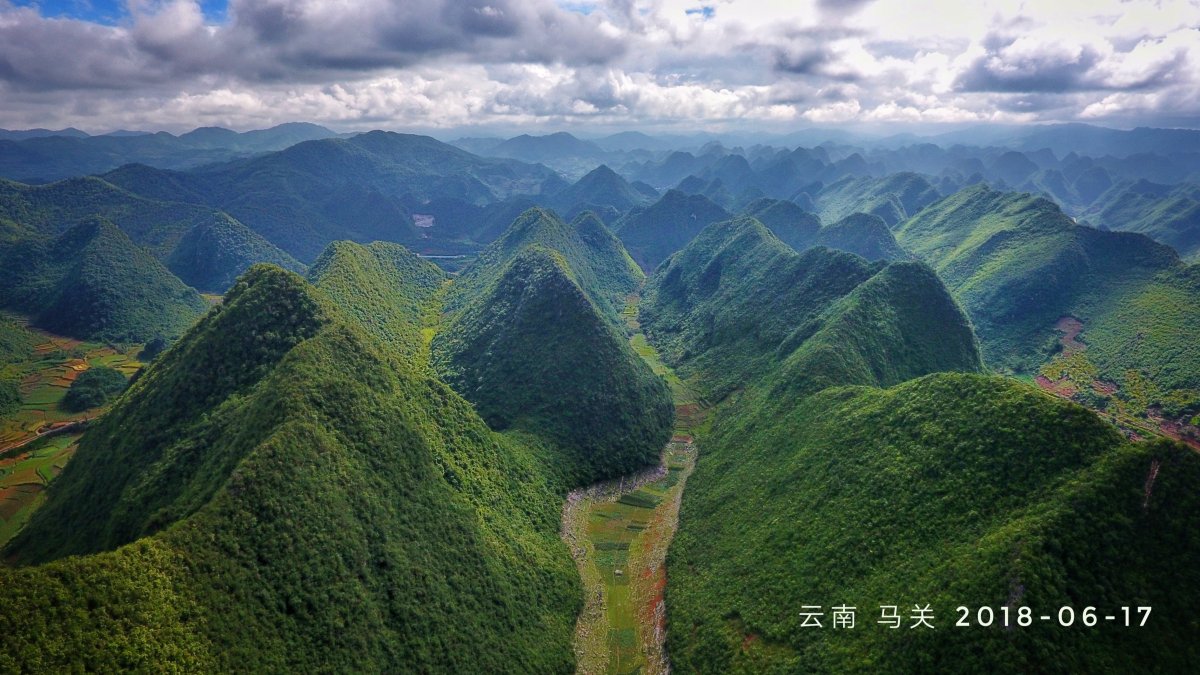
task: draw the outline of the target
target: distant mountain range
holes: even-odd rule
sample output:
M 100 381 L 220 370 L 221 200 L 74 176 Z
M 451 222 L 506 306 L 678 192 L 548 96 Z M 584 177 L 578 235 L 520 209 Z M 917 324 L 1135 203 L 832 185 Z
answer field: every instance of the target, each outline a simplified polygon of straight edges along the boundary
M 73 128 L 54 132 L 45 130 L 12 131 L 0 130 L 0 176 L 24 182 L 47 182 L 80 175 L 103 173 L 131 163 L 139 163 L 166 169 L 183 169 L 255 154 L 280 150 L 303 141 L 335 137 L 336 133 L 318 125 L 303 123 L 287 123 L 272 128 L 241 133 L 217 127 L 205 127 L 177 136 L 164 132 L 151 133 L 129 132 L 92 136 Z

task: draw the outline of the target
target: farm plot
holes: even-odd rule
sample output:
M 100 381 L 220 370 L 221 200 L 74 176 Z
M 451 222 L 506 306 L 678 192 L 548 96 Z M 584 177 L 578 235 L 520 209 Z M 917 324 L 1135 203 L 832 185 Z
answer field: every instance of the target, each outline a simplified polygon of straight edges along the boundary
M 119 370 L 129 377 L 142 365 L 136 357 L 140 350 L 140 345 L 117 346 L 83 342 L 30 328 L 42 341 L 36 345 L 25 360 L 4 367 L 1 376 L 18 378 L 22 405 L 14 413 L 0 418 L 0 453 L 18 447 L 45 433 L 79 421 L 93 418 L 101 412 L 100 408 L 74 413 L 62 410 L 60 404 L 74 380 L 82 373 L 92 367 L 107 366 Z
M 0 455 L 0 547 L 4 546 L 24 525 L 45 499 L 45 489 L 53 479 L 59 475 L 74 452 L 80 434 L 61 434 L 49 438 L 41 439 L 19 449 Z

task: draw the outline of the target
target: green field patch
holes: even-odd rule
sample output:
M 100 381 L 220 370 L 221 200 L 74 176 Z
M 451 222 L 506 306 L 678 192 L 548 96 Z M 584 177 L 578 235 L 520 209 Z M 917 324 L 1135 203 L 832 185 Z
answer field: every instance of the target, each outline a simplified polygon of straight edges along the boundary
M 659 500 L 653 496 L 640 491 L 625 495 L 620 498 L 619 503 L 641 508 L 653 509 L 657 505 Z
M 602 541 L 594 543 L 597 551 L 622 550 L 628 550 L 630 543 L 626 541 L 625 542 L 615 541 Z

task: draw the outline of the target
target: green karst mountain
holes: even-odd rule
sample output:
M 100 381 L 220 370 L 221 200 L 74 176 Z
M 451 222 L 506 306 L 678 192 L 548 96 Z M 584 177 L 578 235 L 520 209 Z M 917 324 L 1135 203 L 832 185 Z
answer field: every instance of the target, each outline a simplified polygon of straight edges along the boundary
M 115 341 L 144 342 L 158 335 L 176 336 L 183 332 L 208 306 L 203 299 L 143 250 L 134 245 L 127 235 L 110 222 L 102 219 L 94 219 L 75 226 L 55 239 L 31 237 L 0 245 L 0 307 L 30 315 L 34 325 L 58 333 L 80 338 Z
M 438 369 L 448 383 L 472 403 L 493 429 L 522 429 L 545 434 L 574 452 L 579 469 L 573 476 L 579 484 L 621 475 L 654 462 L 669 437 L 674 414 L 666 384 L 629 348 L 624 336 L 606 319 L 577 282 L 562 254 L 535 244 L 518 253 L 492 285 L 454 316 L 434 340 L 433 349 Z
M 776 350 L 808 336 L 819 324 L 821 313 L 835 300 L 844 296 L 883 268 L 854 255 L 820 248 L 797 254 L 754 218 L 741 218 L 709 226 L 687 247 L 659 268 L 647 286 L 640 316 L 644 329 L 668 362 L 674 364 L 682 377 L 697 377 L 713 398 L 720 398 L 776 366 Z
M 1017 671 L 1050 663 L 1091 670 L 1134 668 L 1148 658 L 1182 668 L 1198 659 L 1188 619 L 1200 579 L 1186 561 L 1200 552 L 1188 533 L 1197 526 L 1194 484 L 1200 477 L 1200 458 L 1171 443 L 1131 444 L 1087 410 L 1006 378 L 976 374 L 983 368 L 969 320 L 931 269 L 919 263 L 871 264 L 853 255 L 817 248 L 796 255 L 754 220 L 714 224 L 650 278 L 640 316 L 648 336 L 668 360 L 717 401 L 681 506 L 680 528 L 668 558 L 667 645 L 675 670 L 687 672 L 839 672 L 862 669 L 908 673 L 950 663 L 965 671 Z M 1094 605 L 1112 613 L 1124 605 L 1152 604 L 1167 617 L 1152 634 L 1110 627 L 1072 633 L 1045 625 L 1004 631 L 953 627 L 956 605 L 1029 606 L 1043 613 L 1068 605 Z M 838 632 L 828 626 L 833 605 L 855 606 L 859 629 Z M 908 630 L 913 603 L 932 605 L 936 630 Z M 896 605 L 907 623 L 898 631 L 876 625 L 881 605 Z M 803 605 L 821 605 L 824 630 L 801 628 Z
M 1082 217 L 1098 226 L 1104 226 L 1114 230 L 1137 232 L 1172 247 L 1185 258 L 1195 261 L 1200 253 L 1200 184 L 1186 183 L 1176 186 L 1161 185 L 1142 180 L 1130 184 L 1122 183 L 1105 192 L 1085 210 Z
M 988 364 L 1021 372 L 1034 371 L 1055 353 L 1046 346 L 1055 341 L 1055 324 L 1063 315 L 1081 319 L 1087 357 L 1099 377 L 1128 390 L 1149 386 L 1150 402 L 1182 397 L 1200 403 L 1200 327 L 1200 306 L 1193 300 L 1200 285 L 1200 268 L 1184 266 L 1174 251 L 1138 234 L 1101 231 L 1075 224 L 1050 201 L 1027 194 L 997 192 L 978 185 L 941 200 L 899 226 L 895 232 L 899 243 L 936 269 L 973 319 Z
M 609 222 L 634 207 L 642 205 L 654 198 L 641 191 L 607 166 L 601 165 L 585 175 L 578 181 L 553 195 L 550 203 L 566 218 L 572 218 L 581 212 L 590 210 Z
M 375 131 L 347 138 L 332 138 L 299 143 L 281 151 L 187 172 L 144 169 L 136 171 L 118 170 L 104 177 L 135 194 L 144 189 L 158 199 L 199 204 L 223 210 L 279 248 L 305 263 L 315 260 L 330 242 L 345 239 L 365 243 L 376 240 L 391 241 L 412 245 L 446 245 L 455 238 L 438 228 L 419 228 L 412 216 L 431 200 L 452 198 L 473 204 L 491 203 L 516 195 L 535 195 L 555 192 L 566 186 L 563 179 L 546 167 L 524 164 L 515 160 L 483 158 L 425 136 Z
M 909 172 L 900 172 L 880 178 L 847 176 L 821 189 L 814 198 L 823 222 L 830 223 L 838 221 L 855 212 L 861 212 L 879 216 L 890 226 L 915 214 L 928 204 L 938 200 L 941 196 L 925 177 Z
M 0 180 L 0 221 L 9 220 L 46 237 L 58 236 L 74 225 L 99 217 L 107 219 L 124 231 L 135 244 L 146 249 L 184 282 L 203 291 L 223 291 L 254 262 L 270 262 L 299 272 L 304 268 L 291 257 L 226 214 L 206 207 L 136 195 L 96 176 L 65 180 L 42 186 L 30 186 Z M 129 167 L 120 173 L 127 176 L 142 176 L 153 171 L 145 167 Z
M 613 230 L 632 256 L 644 270 L 651 271 L 674 252 L 682 248 L 702 230 L 712 223 L 728 219 L 731 214 L 702 195 L 690 195 L 677 190 L 669 190 L 654 204 L 633 208 L 613 225 Z
M 427 136 L 376 131 L 340 134 L 309 124 L 242 133 L 208 126 L 185 134 L 0 129 L 0 171 L 32 182 L 0 181 L 0 529 L 0 672 L 837 673 L 1200 672 L 1200 454 L 1200 267 L 1197 256 L 1197 131 L 1060 126 L 968 126 L 936 136 L 815 128 L 780 135 L 785 100 L 747 134 L 663 126 L 586 141 L 620 120 L 602 101 L 636 102 L 626 81 L 612 75 L 572 94 L 598 125 L 544 136 L 488 137 L 490 108 L 469 109 L 482 123 L 451 145 Z M 438 78 L 319 93 L 367 109 L 409 87 L 434 102 Z M 615 47 L 603 39 L 574 57 L 529 40 L 520 67 L 553 57 L 548 80 Z M 509 12 L 466 9 L 453 15 L 488 44 L 508 34 Z M 964 90 L 1000 90 L 990 59 L 959 79 Z M 577 11 L 550 32 L 577 32 L 608 13 Z M 809 70 L 807 56 L 779 53 L 775 71 Z M 724 8 L 687 9 L 689 25 L 704 26 Z M 837 605 L 855 608 L 855 629 L 832 626 Z M 934 629 L 912 628 L 914 608 L 928 606 Z M 900 627 L 880 625 L 882 606 L 896 606 Z M 821 611 L 822 629 L 804 625 L 810 605 Z M 315 68 L 357 68 L 337 58 Z M 1067 606 L 1076 625 L 1058 626 Z M 1138 606 L 1154 607 L 1144 628 Z
M 224 214 L 215 214 L 212 218 L 198 224 L 183 235 L 165 262 L 166 266 L 184 282 L 198 289 L 211 290 L 223 290 L 231 287 L 237 277 L 255 263 L 270 263 L 292 271 L 301 272 L 305 270 L 303 265 L 237 221 Z
M 741 215 L 755 218 L 769 229 L 783 242 L 797 251 L 801 251 L 813 246 L 821 227 L 821 221 L 815 214 L 808 212 L 792 201 L 763 198 L 750 203 L 743 211 Z
M 24 566 L 0 569 L 6 611 L 0 614 L 0 663 L 4 669 L 289 670 L 566 671 L 571 665 L 570 633 L 579 604 L 577 575 L 556 533 L 563 485 L 551 452 L 532 436 L 494 434 L 454 392 L 366 331 L 318 290 L 291 273 L 260 265 L 246 274 L 224 300 L 149 369 L 84 439 L 49 502 L 5 552 Z
M 332 243 L 313 265 L 309 277 L 313 284 L 325 292 L 347 314 L 401 355 L 411 359 L 427 360 L 426 340 L 422 332 L 423 326 L 432 320 L 432 303 L 447 279 L 446 274 L 435 265 L 417 256 L 398 244 L 376 242 L 366 246 L 345 241 Z
M 860 213 L 853 213 L 838 221 L 822 228 L 817 234 L 813 243 L 820 246 L 852 252 L 872 261 L 881 260 L 902 260 L 909 257 L 897 242 L 895 236 L 881 217 Z
M 475 263 L 459 275 L 447 298 L 447 309 L 453 311 L 460 309 L 472 298 L 491 288 L 510 262 L 530 246 L 540 245 L 561 255 L 575 280 L 600 311 L 615 322 L 629 294 L 636 291 L 644 276 L 619 241 L 594 214 L 584 212 L 568 223 L 550 211 L 534 207 L 520 215 L 501 236 L 481 253 Z

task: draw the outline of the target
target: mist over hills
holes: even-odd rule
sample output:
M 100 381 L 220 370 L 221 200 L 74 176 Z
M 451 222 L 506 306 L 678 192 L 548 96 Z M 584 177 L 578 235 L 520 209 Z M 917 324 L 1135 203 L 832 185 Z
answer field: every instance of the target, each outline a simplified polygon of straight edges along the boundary
M 91 136 L 74 129 L 53 132 L 41 130 L 19 132 L 0 130 L 0 176 L 27 182 L 47 182 L 84 174 L 99 174 L 133 162 L 169 169 L 183 169 L 259 153 L 281 150 L 302 141 L 333 137 L 337 134 L 321 126 L 305 123 L 287 123 L 272 128 L 241 133 L 215 127 L 200 128 L 178 136 L 166 132 Z

